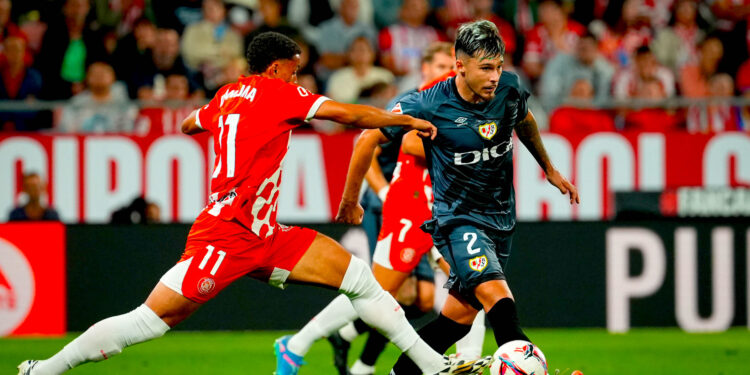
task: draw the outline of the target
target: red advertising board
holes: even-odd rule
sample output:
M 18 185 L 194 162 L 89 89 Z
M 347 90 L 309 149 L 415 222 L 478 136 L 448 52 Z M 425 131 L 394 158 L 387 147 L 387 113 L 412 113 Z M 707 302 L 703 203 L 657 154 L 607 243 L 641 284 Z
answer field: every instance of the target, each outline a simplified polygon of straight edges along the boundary
M 65 252 L 65 228 L 62 223 L 16 223 L 0 225 L 0 337 L 11 335 L 63 335 L 66 330 L 66 301 Z
M 112 212 L 126 205 L 140 194 L 161 206 L 161 219 L 165 222 L 191 222 L 205 205 L 213 161 L 212 145 L 207 134 L 193 137 L 174 135 L 140 137 L 129 135 L 66 135 L 12 134 L 0 136 L 0 222 L 19 199 L 21 171 L 35 171 L 49 181 L 48 198 L 65 222 L 107 223 Z M 518 217 L 522 220 L 599 220 L 611 217 L 614 211 L 612 201 L 613 191 L 658 191 L 686 186 L 707 187 L 750 186 L 750 134 L 739 132 L 715 134 L 608 132 L 586 134 L 542 134 L 544 143 L 556 167 L 578 186 L 582 200 L 579 206 L 571 207 L 545 179 L 535 161 L 519 142 L 515 142 L 515 181 Z M 356 131 L 327 135 L 301 131 L 293 134 L 284 164 L 278 211 L 278 221 L 288 223 L 330 223 L 335 216 L 343 189 Z

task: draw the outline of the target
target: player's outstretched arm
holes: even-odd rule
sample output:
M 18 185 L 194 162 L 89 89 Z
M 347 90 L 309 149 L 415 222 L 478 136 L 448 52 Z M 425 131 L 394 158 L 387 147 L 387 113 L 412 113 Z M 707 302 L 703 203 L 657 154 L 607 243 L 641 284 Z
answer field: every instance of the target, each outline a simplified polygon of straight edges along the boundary
M 388 140 L 382 132 L 376 129 L 363 131 L 357 140 L 350 163 L 344 191 L 337 216 L 336 217 L 336 222 L 359 225 L 361 223 L 363 215 L 363 210 L 359 203 L 359 193 L 363 179 L 369 168 L 373 157 L 374 151 L 378 144 L 386 143 Z
M 561 194 L 568 194 L 570 197 L 570 203 L 580 203 L 580 199 L 578 195 L 577 188 L 572 184 L 554 168 L 544 147 L 538 128 L 536 121 L 531 111 L 529 111 L 525 119 L 520 122 L 515 128 L 517 136 L 534 157 L 545 173 L 549 182 L 560 190 Z
M 194 110 L 190 115 L 183 120 L 181 128 L 181 131 L 185 134 L 191 135 L 205 131 L 204 129 L 197 125 L 196 117 L 197 115 L 197 110 Z
M 436 127 L 427 121 L 411 117 L 412 116 L 397 114 L 373 107 L 372 106 L 340 103 L 332 100 L 326 100 L 315 113 L 314 118 L 334 121 L 364 129 L 372 129 L 393 126 L 401 126 L 408 130 L 417 130 L 421 136 L 434 139 L 437 133 Z

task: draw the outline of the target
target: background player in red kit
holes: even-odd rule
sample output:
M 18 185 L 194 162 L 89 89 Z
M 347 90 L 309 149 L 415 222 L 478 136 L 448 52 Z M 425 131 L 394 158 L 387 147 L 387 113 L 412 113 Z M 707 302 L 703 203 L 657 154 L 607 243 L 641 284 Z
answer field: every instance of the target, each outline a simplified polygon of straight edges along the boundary
M 293 128 L 312 118 L 326 119 L 363 128 L 374 128 L 399 125 L 418 130 L 425 136 L 434 135 L 434 127 L 428 122 L 386 112 L 372 107 L 337 103 L 294 85 L 300 62 L 300 47 L 290 39 L 280 34 L 271 32 L 258 35 L 248 47 L 248 59 L 252 75 L 223 87 L 207 105 L 197 110 L 183 122 L 182 131 L 188 134 L 211 131 L 217 156 L 211 183 L 210 203 L 200 214 L 189 233 L 185 251 L 180 261 L 163 276 L 143 305 L 128 313 L 98 322 L 52 357 L 43 361 L 28 360 L 19 365 L 20 373 L 26 375 L 60 374 L 85 362 L 104 360 L 121 352 L 125 347 L 161 336 L 238 278 L 247 275 L 280 287 L 286 282 L 312 284 L 337 288 L 347 296 L 359 316 L 385 334 L 417 363 L 425 374 L 476 373 L 488 363 L 461 362 L 438 354 L 421 340 L 405 318 L 396 301 L 377 284 L 366 263 L 352 256 L 332 239 L 309 229 L 289 227 L 276 223 L 276 207 L 281 178 L 281 166 Z M 286 349 L 286 341 L 276 341 L 278 375 L 295 374 L 302 361 Z

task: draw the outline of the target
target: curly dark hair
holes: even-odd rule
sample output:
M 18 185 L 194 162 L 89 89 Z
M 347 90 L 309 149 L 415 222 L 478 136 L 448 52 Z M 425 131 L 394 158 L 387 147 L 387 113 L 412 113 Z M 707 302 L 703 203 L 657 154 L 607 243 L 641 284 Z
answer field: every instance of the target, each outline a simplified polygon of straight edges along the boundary
M 258 74 L 264 72 L 275 60 L 290 59 L 301 52 L 300 46 L 290 38 L 280 33 L 268 31 L 260 34 L 253 38 L 248 47 L 246 56 L 251 74 Z

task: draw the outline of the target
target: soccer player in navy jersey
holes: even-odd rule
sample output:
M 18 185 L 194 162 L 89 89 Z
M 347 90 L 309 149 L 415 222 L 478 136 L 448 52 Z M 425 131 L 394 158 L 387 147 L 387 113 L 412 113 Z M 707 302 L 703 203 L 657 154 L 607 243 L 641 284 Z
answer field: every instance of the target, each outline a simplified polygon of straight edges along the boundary
M 390 110 L 430 121 L 439 129 L 435 140 L 423 140 L 428 169 L 432 179 L 434 199 L 432 219 L 422 224 L 422 229 L 433 236 L 434 243 L 451 267 L 451 275 L 446 285 L 450 293 L 439 317 L 418 332 L 437 352 L 443 352 L 469 332 L 473 318 L 483 309 L 493 329 L 498 346 L 513 340 L 528 340 L 520 326 L 515 303 L 503 271 L 510 254 L 512 236 L 516 222 L 513 182 L 513 131 L 532 154 L 544 171 L 549 182 L 569 197 L 571 205 L 579 202 L 577 189 L 556 170 L 544 149 L 534 116 L 527 108 L 528 91 L 523 88 L 517 75 L 503 70 L 504 44 L 495 25 L 483 20 L 462 25 L 458 31 L 455 46 L 457 75 L 430 88 L 401 98 Z M 339 212 L 339 220 L 355 224 L 360 221 L 362 209 L 357 205 L 357 194 L 377 143 L 402 137 L 404 133 L 400 128 L 391 127 L 373 131 L 366 131 L 359 140 L 352 162 Z M 394 375 L 419 374 L 419 369 L 407 358 L 402 356 L 391 371 Z

